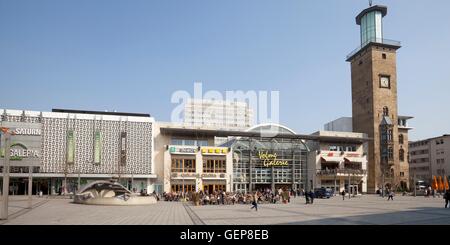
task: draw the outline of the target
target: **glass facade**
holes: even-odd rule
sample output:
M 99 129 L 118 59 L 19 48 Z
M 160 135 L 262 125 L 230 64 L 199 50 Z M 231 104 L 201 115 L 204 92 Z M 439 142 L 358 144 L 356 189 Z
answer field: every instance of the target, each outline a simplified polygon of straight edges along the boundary
M 304 188 L 307 175 L 306 169 L 308 149 L 301 140 L 280 138 L 276 139 L 269 137 L 267 138 L 240 138 L 236 139 L 232 146 L 233 150 L 233 188 L 235 191 L 244 192 L 267 189 L 268 188 L 274 190 L 283 187 L 290 189 Z M 281 127 L 280 131 L 285 129 Z
M 370 42 L 382 42 L 382 15 L 381 11 L 373 11 L 366 14 L 366 15 L 361 18 L 361 28 L 360 26 L 361 34 L 361 45 L 363 46 L 369 43 Z

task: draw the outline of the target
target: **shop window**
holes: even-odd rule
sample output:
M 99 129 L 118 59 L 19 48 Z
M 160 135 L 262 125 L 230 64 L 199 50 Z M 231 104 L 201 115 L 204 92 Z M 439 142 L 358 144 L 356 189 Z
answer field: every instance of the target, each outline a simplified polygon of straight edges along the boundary
M 172 161 L 172 166 L 171 170 L 172 172 L 183 173 L 195 173 L 196 166 L 195 165 L 195 159 L 187 159 L 177 158 L 173 158 Z
M 225 173 L 226 171 L 226 160 L 222 159 L 206 159 L 203 164 L 203 172 L 206 173 Z

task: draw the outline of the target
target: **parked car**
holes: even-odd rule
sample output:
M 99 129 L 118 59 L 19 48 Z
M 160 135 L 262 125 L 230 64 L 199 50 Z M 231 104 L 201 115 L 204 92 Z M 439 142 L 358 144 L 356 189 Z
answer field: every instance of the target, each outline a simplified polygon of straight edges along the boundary
M 332 195 L 333 194 L 331 189 L 323 188 L 316 188 L 314 191 L 316 199 L 317 198 L 327 198 L 327 199 L 331 197 Z

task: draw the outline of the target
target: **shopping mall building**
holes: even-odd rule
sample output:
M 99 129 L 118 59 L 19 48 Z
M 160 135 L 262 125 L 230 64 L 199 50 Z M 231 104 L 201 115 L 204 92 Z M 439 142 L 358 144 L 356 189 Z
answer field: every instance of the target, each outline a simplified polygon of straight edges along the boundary
M 53 195 L 64 191 L 72 192 L 82 185 L 95 180 L 115 178 L 119 180 L 124 185 L 131 189 L 146 189 L 150 192 L 154 190 L 156 177 L 154 173 L 153 148 L 153 133 L 154 119 L 147 114 L 70 110 L 55 109 L 51 112 L 11 110 L 0 109 L 1 121 L 1 128 L 7 128 L 11 134 L 10 163 L 10 174 L 11 178 L 10 191 L 16 194 L 25 194 L 29 175 L 33 177 L 33 194 L 37 191 Z M 5 146 L 4 135 L 0 141 L 1 150 L 0 166 L 4 165 Z
M 328 187 L 327 177 L 320 171 L 322 167 L 316 156 L 321 156 L 315 151 L 330 145 L 343 146 L 350 146 L 349 151 L 355 148 L 355 152 L 348 152 L 340 156 L 343 163 L 345 157 L 357 163 L 336 165 L 334 169 L 339 171 L 336 190 L 347 188 L 346 182 L 348 176 L 352 175 L 351 187 L 360 192 L 366 192 L 365 183 L 367 176 L 365 171 L 366 163 L 364 152 L 364 146 L 368 140 L 363 134 L 345 134 L 338 132 L 331 134 L 298 135 L 292 130 L 284 126 L 276 124 L 264 124 L 255 126 L 244 131 L 230 130 L 221 130 L 210 128 L 197 128 L 167 123 L 157 123 L 155 130 L 155 162 L 164 164 L 157 164 L 156 171 L 159 183 L 163 183 L 164 192 L 177 191 L 209 191 L 218 190 L 248 192 L 257 190 L 286 188 L 291 189 L 309 189 L 317 187 Z M 352 185 L 359 185 L 358 189 Z M 355 153 L 360 153 L 357 158 Z
M 360 192 L 365 192 L 367 179 L 365 145 L 369 139 L 361 134 L 332 132 L 308 135 L 297 134 L 292 130 L 279 124 L 261 124 L 245 130 L 219 129 L 205 126 L 195 127 L 184 124 L 157 122 L 147 114 L 90 111 L 55 109 L 51 112 L 24 111 L 14 110 L 0 110 L 2 128 L 7 128 L 13 133 L 10 144 L 11 186 L 9 191 L 18 194 L 25 194 L 27 187 L 28 179 L 31 175 L 33 183 L 33 194 L 37 191 L 53 195 L 63 191 L 72 192 L 89 182 L 101 179 L 117 179 L 127 188 L 140 191 L 145 189 L 149 192 L 204 191 L 212 192 L 218 190 L 248 192 L 266 189 L 307 189 L 332 186 L 337 190 L 350 187 Z M 5 152 L 4 135 L 2 135 L 0 149 L 0 166 L 3 166 Z M 329 174 L 328 170 L 334 170 L 336 174 Z M 349 147 L 342 151 L 340 147 Z

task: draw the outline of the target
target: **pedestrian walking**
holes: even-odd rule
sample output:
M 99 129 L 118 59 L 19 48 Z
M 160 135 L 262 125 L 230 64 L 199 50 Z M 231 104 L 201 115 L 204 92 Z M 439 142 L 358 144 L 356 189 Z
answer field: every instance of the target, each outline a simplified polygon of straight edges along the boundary
M 346 194 L 344 189 L 341 193 L 343 200 L 345 200 L 345 194 Z
M 311 201 L 311 203 L 312 205 L 315 197 L 315 196 L 313 191 L 311 190 L 309 193 Z
M 308 192 L 303 192 L 306 200 L 306 204 L 309 204 L 310 203 L 309 194 Z
M 254 195 L 254 196 L 251 209 L 255 208 L 256 211 L 258 211 L 258 203 L 257 205 L 258 197 L 258 193 L 257 191 Z
M 450 200 L 450 190 L 447 190 L 445 194 L 444 193 L 445 204 L 445 208 L 447 208 L 449 204 Z
M 394 192 L 392 191 L 390 191 L 388 195 L 388 200 L 387 198 L 388 201 L 391 200 L 393 201 Z

